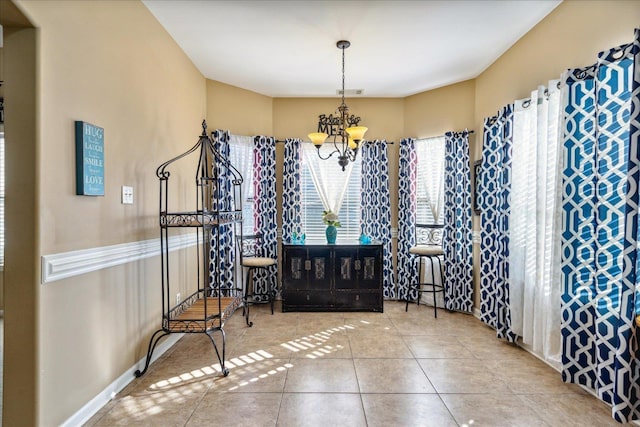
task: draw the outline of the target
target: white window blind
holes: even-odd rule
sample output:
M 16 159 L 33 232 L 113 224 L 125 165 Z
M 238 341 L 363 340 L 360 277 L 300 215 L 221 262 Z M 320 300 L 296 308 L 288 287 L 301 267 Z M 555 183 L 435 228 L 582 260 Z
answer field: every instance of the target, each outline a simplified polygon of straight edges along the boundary
M 307 239 L 325 239 L 325 232 L 326 226 L 322 220 L 322 213 L 325 209 L 314 183 L 311 172 L 304 155 L 302 155 L 301 174 L 301 192 L 302 200 L 301 204 L 303 229 Z M 360 206 L 361 170 L 360 155 L 352 165 L 352 167 L 339 211 L 339 219 L 341 226 L 338 230 L 338 239 L 357 239 L 360 235 Z M 335 155 L 331 159 L 318 161 L 315 166 L 323 169 L 323 179 L 331 181 L 326 186 L 330 188 L 341 188 L 341 184 L 347 176 L 346 172 L 333 170 L 337 164 L 337 159 Z M 314 149 L 311 155 L 318 156 Z M 310 155 L 309 151 L 305 152 Z
M 420 224 L 443 224 L 444 218 L 444 158 L 445 140 L 444 136 L 416 140 L 415 144 L 417 157 L 417 183 L 416 187 L 417 195 L 416 223 Z
M 243 235 L 250 235 L 254 234 L 254 197 L 253 174 L 253 138 L 249 136 L 243 136 L 231 135 L 229 142 L 229 160 L 234 167 L 239 171 L 243 178 L 242 191 L 243 201 L 242 199 L 243 221 Z

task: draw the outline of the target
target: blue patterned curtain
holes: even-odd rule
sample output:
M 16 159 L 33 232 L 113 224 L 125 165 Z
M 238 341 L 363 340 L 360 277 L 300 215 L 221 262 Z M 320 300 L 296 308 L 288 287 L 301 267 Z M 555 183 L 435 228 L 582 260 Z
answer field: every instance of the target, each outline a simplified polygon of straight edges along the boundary
M 415 300 L 417 296 L 417 289 L 412 295 L 407 295 L 410 283 L 418 274 L 417 265 L 413 256 L 409 253 L 409 249 L 416 244 L 416 233 L 415 229 L 416 221 L 417 197 L 416 185 L 417 181 L 417 157 L 414 138 L 408 138 L 400 140 L 399 155 L 399 186 L 398 219 L 397 267 L 397 295 L 400 300 L 408 299 Z
M 284 146 L 283 185 L 282 227 L 282 242 L 291 242 L 293 233 L 298 235 L 302 234 L 301 202 L 302 198 L 300 185 L 301 145 L 301 140 L 297 139 L 286 139 Z
M 275 172 L 276 168 L 275 141 L 274 137 L 256 136 L 254 142 L 253 178 L 254 192 L 254 232 L 261 234 L 262 256 L 277 259 L 276 187 L 276 181 Z M 253 280 L 255 294 L 268 294 L 277 292 L 277 276 L 265 269 L 255 269 Z
M 469 146 L 468 131 L 459 132 L 446 132 L 445 141 L 444 224 L 443 244 L 445 272 L 445 300 L 447 309 L 467 312 L 471 312 L 473 308 L 473 278 L 472 233 L 471 188 Z
M 217 227 L 213 227 L 210 238 L 211 249 L 209 267 L 209 282 L 211 287 L 216 285 L 216 275 L 219 277 L 220 290 L 230 290 L 234 288 L 235 253 L 234 246 L 234 229 L 232 224 L 222 224 Z M 214 176 L 217 176 L 218 184 L 218 192 L 213 196 L 212 207 L 219 211 L 228 211 L 234 208 L 232 185 L 232 176 L 229 167 L 221 162 L 216 162 Z M 223 159 L 229 159 L 229 146 L 230 132 L 222 130 L 214 130 L 212 134 L 214 148 Z M 213 251 L 218 247 L 218 258 Z M 216 258 L 218 266 L 216 266 Z
M 507 105 L 495 116 L 484 120 L 481 176 L 478 194 L 481 213 L 480 288 L 480 317 L 483 322 L 496 329 L 498 338 L 504 338 L 511 342 L 515 342 L 516 336 L 511 327 L 511 318 L 509 304 L 509 268 L 508 264 L 509 252 L 508 218 L 510 213 L 509 196 L 511 185 L 511 162 L 513 118 L 513 105 Z
M 595 65 L 588 68 L 569 70 L 565 78 L 568 100 L 565 110 L 564 142 L 562 260 L 562 373 L 564 381 L 584 385 L 594 390 L 601 399 L 612 406 L 612 416 L 616 421 L 625 422 L 640 418 L 640 360 L 638 328 L 633 321 L 638 311 L 638 285 L 640 278 L 640 267 L 638 256 L 638 187 L 640 183 L 639 123 L 640 107 L 640 68 L 639 64 L 640 30 L 635 30 L 635 43 L 601 52 Z
M 383 296 L 387 299 L 396 299 L 396 290 L 394 284 L 391 233 L 391 215 L 389 185 L 389 173 L 388 150 L 386 141 L 374 140 L 363 144 L 361 151 L 362 155 L 361 174 L 361 224 L 362 232 L 371 238 L 382 242 L 384 247 L 383 264 Z

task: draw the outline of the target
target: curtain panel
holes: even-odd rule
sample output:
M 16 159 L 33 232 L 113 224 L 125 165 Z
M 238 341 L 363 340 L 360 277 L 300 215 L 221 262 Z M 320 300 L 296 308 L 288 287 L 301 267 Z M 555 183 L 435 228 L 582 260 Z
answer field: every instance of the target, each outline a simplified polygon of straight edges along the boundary
M 409 253 L 409 249 L 416 244 L 416 224 L 417 190 L 416 186 L 417 178 L 417 156 L 414 138 L 408 138 L 400 140 L 399 153 L 399 186 L 398 219 L 397 258 L 397 295 L 399 300 L 415 300 L 417 296 L 417 290 L 408 295 L 409 286 L 418 274 L 418 270 L 415 258 Z
M 547 87 L 541 86 L 531 92 L 530 98 L 516 101 L 514 109 L 511 203 L 511 214 L 509 220 L 509 287 L 512 329 L 534 353 L 558 369 L 560 368 L 560 282 L 560 232 L 561 222 L 560 207 L 561 183 L 560 130 L 562 122 L 560 80 L 552 80 Z
M 361 182 L 361 224 L 362 232 L 373 239 L 382 242 L 384 247 L 383 262 L 383 296 L 387 299 L 396 299 L 396 293 L 393 268 L 391 232 L 391 215 L 389 185 L 389 167 L 387 142 L 383 140 L 375 140 L 364 143 L 361 148 L 362 163 Z
M 569 70 L 565 77 L 568 99 L 565 109 L 562 212 L 563 216 L 562 243 L 562 376 L 565 381 L 584 385 L 594 390 L 600 399 L 612 406 L 612 417 L 620 423 L 640 419 L 640 360 L 638 328 L 634 321 L 638 313 L 638 285 L 640 278 L 638 251 L 638 189 L 640 183 L 639 123 L 640 105 L 640 30 L 636 30 L 634 43 L 601 52 L 595 65 L 586 68 Z
M 291 243 L 293 234 L 301 235 L 303 233 L 302 228 L 301 205 L 302 198 L 300 185 L 301 179 L 301 172 L 300 168 L 301 162 L 301 139 L 286 139 L 284 146 L 283 185 L 282 228 L 282 241 Z
M 277 259 L 276 187 L 275 172 L 276 168 L 275 141 L 274 137 L 254 136 L 253 167 L 254 203 L 254 230 L 261 235 L 262 251 L 262 256 Z M 266 269 L 255 269 L 253 273 L 254 294 L 263 294 L 262 298 L 269 298 L 265 295 L 277 292 L 277 278 Z
M 325 210 L 330 211 L 338 215 L 342 206 L 353 167 L 353 162 L 349 162 L 344 171 L 340 165 L 336 162 L 323 160 L 318 156 L 316 147 L 311 144 L 302 144 L 302 153 L 305 162 L 308 168 L 316 191 Z
M 220 289 L 224 292 L 225 290 L 230 291 L 235 287 L 235 263 L 234 228 L 233 224 L 221 224 L 217 227 L 213 227 L 210 237 L 210 248 L 218 248 L 218 254 L 211 253 L 209 265 L 209 283 L 211 287 L 216 283 L 215 279 L 215 275 L 219 276 Z M 232 209 L 234 205 L 231 179 L 232 179 L 228 166 L 218 162 L 212 166 L 217 169 L 214 175 L 218 178 L 219 194 L 224 195 L 213 201 L 214 210 L 227 211 Z M 229 144 L 230 132 L 222 130 L 214 130 L 212 133 L 212 138 L 215 150 L 225 159 L 229 159 L 230 151 Z
M 473 272 L 471 190 L 469 144 L 469 134 L 466 130 L 462 132 L 445 132 L 444 215 L 443 245 L 445 274 L 445 294 L 444 298 L 447 309 L 471 313 L 473 309 Z
M 480 293 L 480 317 L 483 322 L 496 329 L 498 338 L 504 338 L 511 342 L 515 342 L 516 336 L 511 326 L 509 291 L 509 233 L 509 217 L 510 211 L 509 200 L 511 188 L 511 165 L 513 134 L 513 105 L 507 105 L 494 117 L 486 118 L 484 122 L 482 156 L 482 167 L 478 195 L 481 212 Z

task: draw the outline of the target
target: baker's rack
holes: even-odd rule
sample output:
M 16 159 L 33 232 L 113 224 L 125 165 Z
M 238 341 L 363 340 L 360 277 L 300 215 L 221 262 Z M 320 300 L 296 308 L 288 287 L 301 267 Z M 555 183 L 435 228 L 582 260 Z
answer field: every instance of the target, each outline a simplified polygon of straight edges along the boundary
M 196 144 L 189 150 L 160 165 L 156 172 L 160 182 L 160 205 L 159 216 L 161 253 L 162 325 L 150 338 L 144 369 L 135 371 L 135 377 L 140 377 L 147 371 L 154 351 L 160 339 L 172 333 L 205 333 L 211 341 L 220 365 L 222 374 L 227 377 L 229 371 L 225 364 L 225 352 L 226 338 L 224 330 L 224 323 L 243 302 L 242 291 L 235 286 L 237 282 L 233 268 L 235 251 L 233 242 L 236 236 L 242 234 L 242 198 L 241 192 L 242 176 L 217 147 L 213 139 L 207 135 L 206 121 L 202 121 L 202 132 Z M 191 285 L 190 295 L 172 306 L 176 289 L 172 289 L 171 283 L 169 255 L 175 242 L 184 242 L 185 236 L 187 240 L 195 238 L 197 256 L 187 261 L 195 263 L 195 283 Z M 190 158 L 198 161 L 195 180 L 196 198 L 195 210 L 173 211 L 168 208 L 171 202 L 169 180 L 171 175 L 170 170 L 179 162 Z M 222 342 L 220 350 L 213 335 L 220 331 Z M 195 229 L 195 234 L 184 233 L 185 229 Z M 229 134 L 222 133 L 217 136 L 224 138 Z

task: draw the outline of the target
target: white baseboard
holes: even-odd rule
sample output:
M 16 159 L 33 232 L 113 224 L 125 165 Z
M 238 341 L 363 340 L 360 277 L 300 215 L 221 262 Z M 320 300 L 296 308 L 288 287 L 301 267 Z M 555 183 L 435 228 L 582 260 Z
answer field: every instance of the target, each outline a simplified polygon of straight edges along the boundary
M 110 384 L 101 392 L 87 403 L 78 411 L 64 422 L 60 427 L 76 427 L 84 424 L 112 399 L 119 392 L 131 382 L 135 379 L 135 371 L 139 369 L 143 369 L 146 358 L 146 353 L 134 366 L 130 368 L 114 381 Z M 152 363 L 173 346 L 185 334 L 171 334 L 158 344 L 154 352 L 150 363 Z
M 79 275 L 109 267 L 136 261 L 146 258 L 161 255 L 160 239 L 147 240 L 67 252 L 41 256 L 41 283 L 43 284 Z M 168 249 L 172 251 L 186 248 L 197 243 L 197 233 L 190 233 L 172 236 L 168 240 Z

